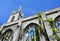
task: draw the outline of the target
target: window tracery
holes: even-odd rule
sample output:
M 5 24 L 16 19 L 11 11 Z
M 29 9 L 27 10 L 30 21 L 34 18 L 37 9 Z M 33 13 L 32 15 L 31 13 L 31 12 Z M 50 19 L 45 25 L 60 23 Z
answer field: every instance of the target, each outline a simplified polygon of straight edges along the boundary
M 11 41 L 13 36 L 11 35 L 13 34 L 11 30 L 7 30 L 4 34 L 3 32 L 2 39 L 2 41 Z

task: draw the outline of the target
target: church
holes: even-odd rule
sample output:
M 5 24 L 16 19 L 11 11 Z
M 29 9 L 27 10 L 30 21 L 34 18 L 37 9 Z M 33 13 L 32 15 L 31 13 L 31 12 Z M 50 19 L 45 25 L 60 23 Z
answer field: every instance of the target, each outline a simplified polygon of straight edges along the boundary
M 17 11 L 13 12 L 10 16 L 8 20 L 7 23 L 5 23 L 4 24 L 0 26 L 0 41 L 59 41 L 60 38 L 60 7 L 47 11 L 43 12 L 40 13 L 41 18 L 40 17 L 41 20 L 39 24 L 38 15 L 37 14 L 32 16 L 30 16 L 26 18 L 23 17 L 23 14 L 19 8 Z M 53 22 L 52 25 L 54 25 L 54 26 L 52 26 L 50 25 L 51 22 L 50 23 L 47 21 L 47 19 L 52 18 L 53 19 Z M 58 31 L 52 30 L 52 27 L 57 28 L 58 29 Z M 58 38 L 55 38 L 55 36 L 54 35 L 58 36 Z M 43 28 L 38 28 L 39 26 Z M 53 33 L 55 31 L 56 33 L 55 34 Z M 55 23 L 53 24 L 53 23 Z M 42 24 L 42 25 L 41 25 Z M 59 39 L 58 39 L 59 38 Z

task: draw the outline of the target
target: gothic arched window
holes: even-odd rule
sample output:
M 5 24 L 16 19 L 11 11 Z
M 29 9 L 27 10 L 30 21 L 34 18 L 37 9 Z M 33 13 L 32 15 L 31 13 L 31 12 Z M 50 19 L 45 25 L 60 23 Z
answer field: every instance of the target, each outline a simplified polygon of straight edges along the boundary
M 7 29 L 7 31 L 3 33 L 2 37 L 2 41 L 12 41 L 12 36 L 13 38 L 12 34 L 13 36 L 13 31 L 9 29 L 8 31 Z
M 37 39 L 36 36 L 35 28 L 39 28 L 38 27 L 38 25 L 36 24 L 30 24 L 26 27 L 25 31 L 25 35 L 26 41 L 32 41 Z M 37 29 L 37 30 L 38 30 L 39 29 Z M 39 35 L 39 32 L 38 33 Z
M 24 30 L 25 33 L 24 33 L 24 39 L 25 41 L 40 41 L 41 40 L 41 41 L 46 41 L 46 38 L 47 36 L 45 37 L 45 35 L 44 34 L 40 35 L 41 33 L 40 33 L 39 25 L 33 23 L 28 25 Z M 48 41 L 48 40 L 47 41 Z
M 60 28 L 60 15 L 56 17 L 54 21 L 55 26 L 59 28 Z

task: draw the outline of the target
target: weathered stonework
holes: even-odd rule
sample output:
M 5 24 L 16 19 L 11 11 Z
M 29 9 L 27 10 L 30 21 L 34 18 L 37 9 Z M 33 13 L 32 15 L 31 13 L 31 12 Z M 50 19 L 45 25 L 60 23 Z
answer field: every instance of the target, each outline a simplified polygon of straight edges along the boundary
M 27 31 L 30 27 L 32 25 L 38 25 L 39 27 L 38 16 L 36 15 L 25 18 L 24 19 L 20 10 L 19 9 L 16 13 L 15 11 L 15 14 L 12 14 L 8 20 L 7 23 L 6 23 L 2 25 L 1 25 L 0 29 L 2 33 L 1 33 L 0 37 L 0 41 L 31 41 L 30 37 L 29 40 L 25 40 L 28 38 L 26 37 L 27 35 L 26 36 Z M 47 18 L 53 18 L 51 19 L 56 20 L 54 19 L 60 15 L 60 6 L 59 8 L 55 8 L 55 9 L 44 12 L 41 12 L 41 14 L 43 22 L 41 22 L 45 24 L 43 24 L 43 28 L 47 31 L 46 32 L 47 35 L 49 40 L 52 41 L 58 41 L 52 37 L 53 35 L 52 29 L 51 28 L 48 22 L 47 23 Z M 42 35 L 41 34 L 40 39 L 42 41 L 49 41 L 47 40 L 46 40 L 46 36 Z M 14 16 L 13 21 L 12 18 L 14 15 L 15 17 Z M 59 31 L 57 34 L 60 35 Z M 36 39 L 33 41 L 38 41 Z M 35 39 L 35 34 L 34 37 Z M 10 21 L 12 20 L 12 22 Z M 60 28 L 59 27 L 59 29 L 60 29 Z M 28 28 L 28 27 L 29 27 L 29 28 Z

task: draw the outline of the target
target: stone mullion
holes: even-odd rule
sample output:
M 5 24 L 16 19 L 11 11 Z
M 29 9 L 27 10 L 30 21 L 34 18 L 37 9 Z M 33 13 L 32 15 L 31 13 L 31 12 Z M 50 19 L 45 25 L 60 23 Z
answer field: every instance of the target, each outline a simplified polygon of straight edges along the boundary
M 28 36 L 29 36 L 29 32 L 30 33 L 28 30 Z M 31 27 L 29 25 L 28 29 Z M 30 37 L 29 37 L 29 41 L 30 41 Z
M 39 37 L 40 39 L 40 31 L 38 26 Z
M 27 40 L 26 39 L 26 30 L 23 37 L 23 41 Z
M 34 27 L 34 41 L 36 41 L 36 36 L 35 33 L 36 35 L 35 30 L 35 25 Z

